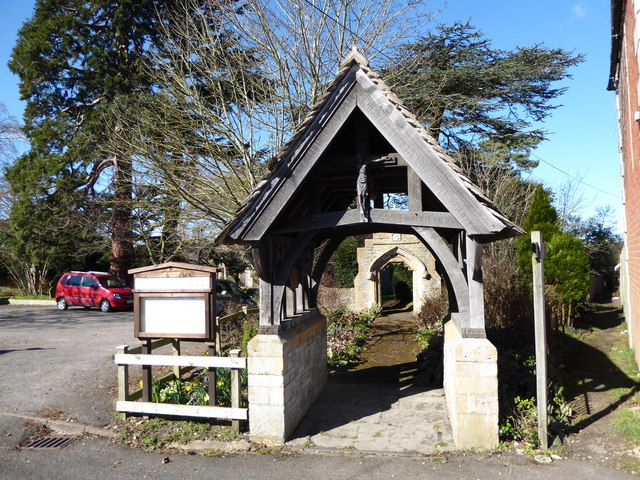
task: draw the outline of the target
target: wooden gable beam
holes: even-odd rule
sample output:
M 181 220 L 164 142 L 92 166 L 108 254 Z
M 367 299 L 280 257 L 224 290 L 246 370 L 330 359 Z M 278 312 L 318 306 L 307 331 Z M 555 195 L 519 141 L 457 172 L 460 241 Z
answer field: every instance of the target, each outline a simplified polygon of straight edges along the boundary
M 486 210 L 438 155 L 425 141 L 416 130 L 364 72 L 358 70 L 356 78 L 357 105 L 370 121 L 385 137 L 394 148 L 447 209 L 451 212 L 470 235 L 486 235 L 501 231 L 505 226 Z
M 284 161 L 242 221 L 228 233 L 231 238 L 249 241 L 259 241 L 303 182 L 312 168 L 356 107 L 356 96 L 354 90 L 356 70 L 355 66 L 346 76 L 332 97 L 322 109 L 297 145 Z
M 418 227 L 447 228 L 461 230 L 462 226 L 450 212 L 420 212 L 379 209 L 371 209 L 370 216 L 371 224 L 382 224 Z M 274 233 L 280 234 L 316 230 L 354 225 L 363 223 L 358 209 L 314 215 L 292 220 L 275 229 Z

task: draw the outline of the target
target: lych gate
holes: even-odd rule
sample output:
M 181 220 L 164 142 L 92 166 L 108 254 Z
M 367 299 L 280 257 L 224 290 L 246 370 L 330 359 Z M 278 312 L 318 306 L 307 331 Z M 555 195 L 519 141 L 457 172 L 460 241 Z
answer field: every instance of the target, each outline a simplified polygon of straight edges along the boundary
M 453 435 L 457 447 L 491 447 L 498 443 L 497 353 L 485 336 L 482 273 L 482 244 L 521 233 L 520 229 L 499 213 L 478 188 L 470 182 L 413 115 L 405 109 L 377 74 L 370 70 L 365 59 L 355 49 L 342 63 L 340 72 L 287 145 L 270 163 L 270 173 L 259 185 L 217 240 L 251 244 L 260 279 L 260 323 L 258 335 L 249 343 L 249 399 L 251 435 L 265 441 L 282 442 L 291 433 L 326 383 L 326 322 L 315 308 L 320 278 L 331 255 L 346 236 L 382 232 L 416 235 L 436 258 L 448 289 L 451 318 L 445 325 L 444 384 Z

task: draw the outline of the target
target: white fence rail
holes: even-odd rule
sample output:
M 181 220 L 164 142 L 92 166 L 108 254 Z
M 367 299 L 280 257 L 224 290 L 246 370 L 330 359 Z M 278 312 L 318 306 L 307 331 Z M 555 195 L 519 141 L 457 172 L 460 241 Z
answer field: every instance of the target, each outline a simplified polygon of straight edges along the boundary
M 248 408 L 240 408 L 240 370 L 247 368 L 247 359 L 240 356 L 240 350 L 230 350 L 230 357 L 206 356 L 180 356 L 180 342 L 176 339 L 162 339 L 151 343 L 150 351 L 171 344 L 173 350 L 171 355 L 154 355 L 147 353 L 143 354 L 142 346 L 130 349 L 127 345 L 117 346 L 114 361 L 118 366 L 118 399 L 116 403 L 116 410 L 124 416 L 131 413 L 153 415 L 168 415 L 188 417 L 199 417 L 232 420 L 235 428 L 239 429 L 239 421 L 248 421 Z M 225 368 L 231 370 L 231 407 L 223 407 L 214 405 L 204 406 L 167 404 L 144 401 L 135 401 L 142 397 L 142 389 L 130 393 L 129 386 L 129 366 L 141 366 L 146 369 L 155 366 L 172 366 L 174 372 L 156 380 L 162 383 L 171 379 L 179 380 L 182 374 L 194 368 L 206 368 L 210 369 Z M 257 312 L 257 308 L 243 311 L 217 319 L 218 326 L 236 318 Z M 218 351 L 220 344 L 219 335 L 217 339 Z M 211 401 L 216 401 L 210 397 Z

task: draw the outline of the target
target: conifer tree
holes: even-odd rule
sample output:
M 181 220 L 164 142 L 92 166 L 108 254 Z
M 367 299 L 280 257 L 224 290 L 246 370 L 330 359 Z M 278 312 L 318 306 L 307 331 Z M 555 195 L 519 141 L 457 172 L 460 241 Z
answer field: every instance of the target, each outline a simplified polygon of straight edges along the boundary
M 146 66 L 145 50 L 158 38 L 155 12 L 165 9 L 164 2 L 153 0 L 38 0 L 32 17 L 21 29 L 9 64 L 11 71 L 19 77 L 21 98 L 27 102 L 24 118 L 24 130 L 32 149 L 17 160 L 7 175 L 18 206 L 12 212 L 11 222 L 22 235 L 21 243 L 28 244 L 32 238 L 19 226 L 31 220 L 74 218 L 76 213 L 89 210 L 89 199 L 100 193 L 109 210 L 108 231 L 111 241 L 111 273 L 121 277 L 126 275 L 132 249 L 131 200 L 133 194 L 132 179 L 132 159 L 126 151 L 119 152 L 107 147 L 112 140 L 107 132 L 120 129 L 117 123 L 109 128 L 103 123 L 114 103 L 135 105 L 139 95 L 152 90 L 154 81 Z M 33 226 L 42 236 L 49 232 L 51 237 L 59 237 L 60 224 L 54 221 Z
M 566 88 L 553 85 L 569 76 L 568 69 L 581 62 L 583 57 L 561 49 L 545 47 L 541 45 L 504 50 L 493 47 L 490 39 L 470 23 L 457 22 L 452 25 L 441 24 L 432 32 L 415 42 L 405 45 L 385 70 L 387 81 L 412 112 L 425 122 L 431 133 L 446 149 L 454 150 L 478 146 L 487 141 L 501 144 L 508 153 L 506 157 L 515 169 L 526 169 L 536 166 L 527 153 L 545 137 L 545 132 L 533 124 L 544 120 L 557 105 L 550 103 L 564 92 Z

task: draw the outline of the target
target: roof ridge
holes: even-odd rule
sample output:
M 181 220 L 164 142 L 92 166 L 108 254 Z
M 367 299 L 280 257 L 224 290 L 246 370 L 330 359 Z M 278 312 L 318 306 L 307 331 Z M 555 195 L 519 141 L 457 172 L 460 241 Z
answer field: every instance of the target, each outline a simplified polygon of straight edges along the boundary
M 361 66 L 369 68 L 369 63 L 367 58 L 358 51 L 357 45 L 353 44 L 350 52 L 344 59 L 340 64 L 340 68 L 345 68 L 349 66 L 353 62 L 354 62 Z

